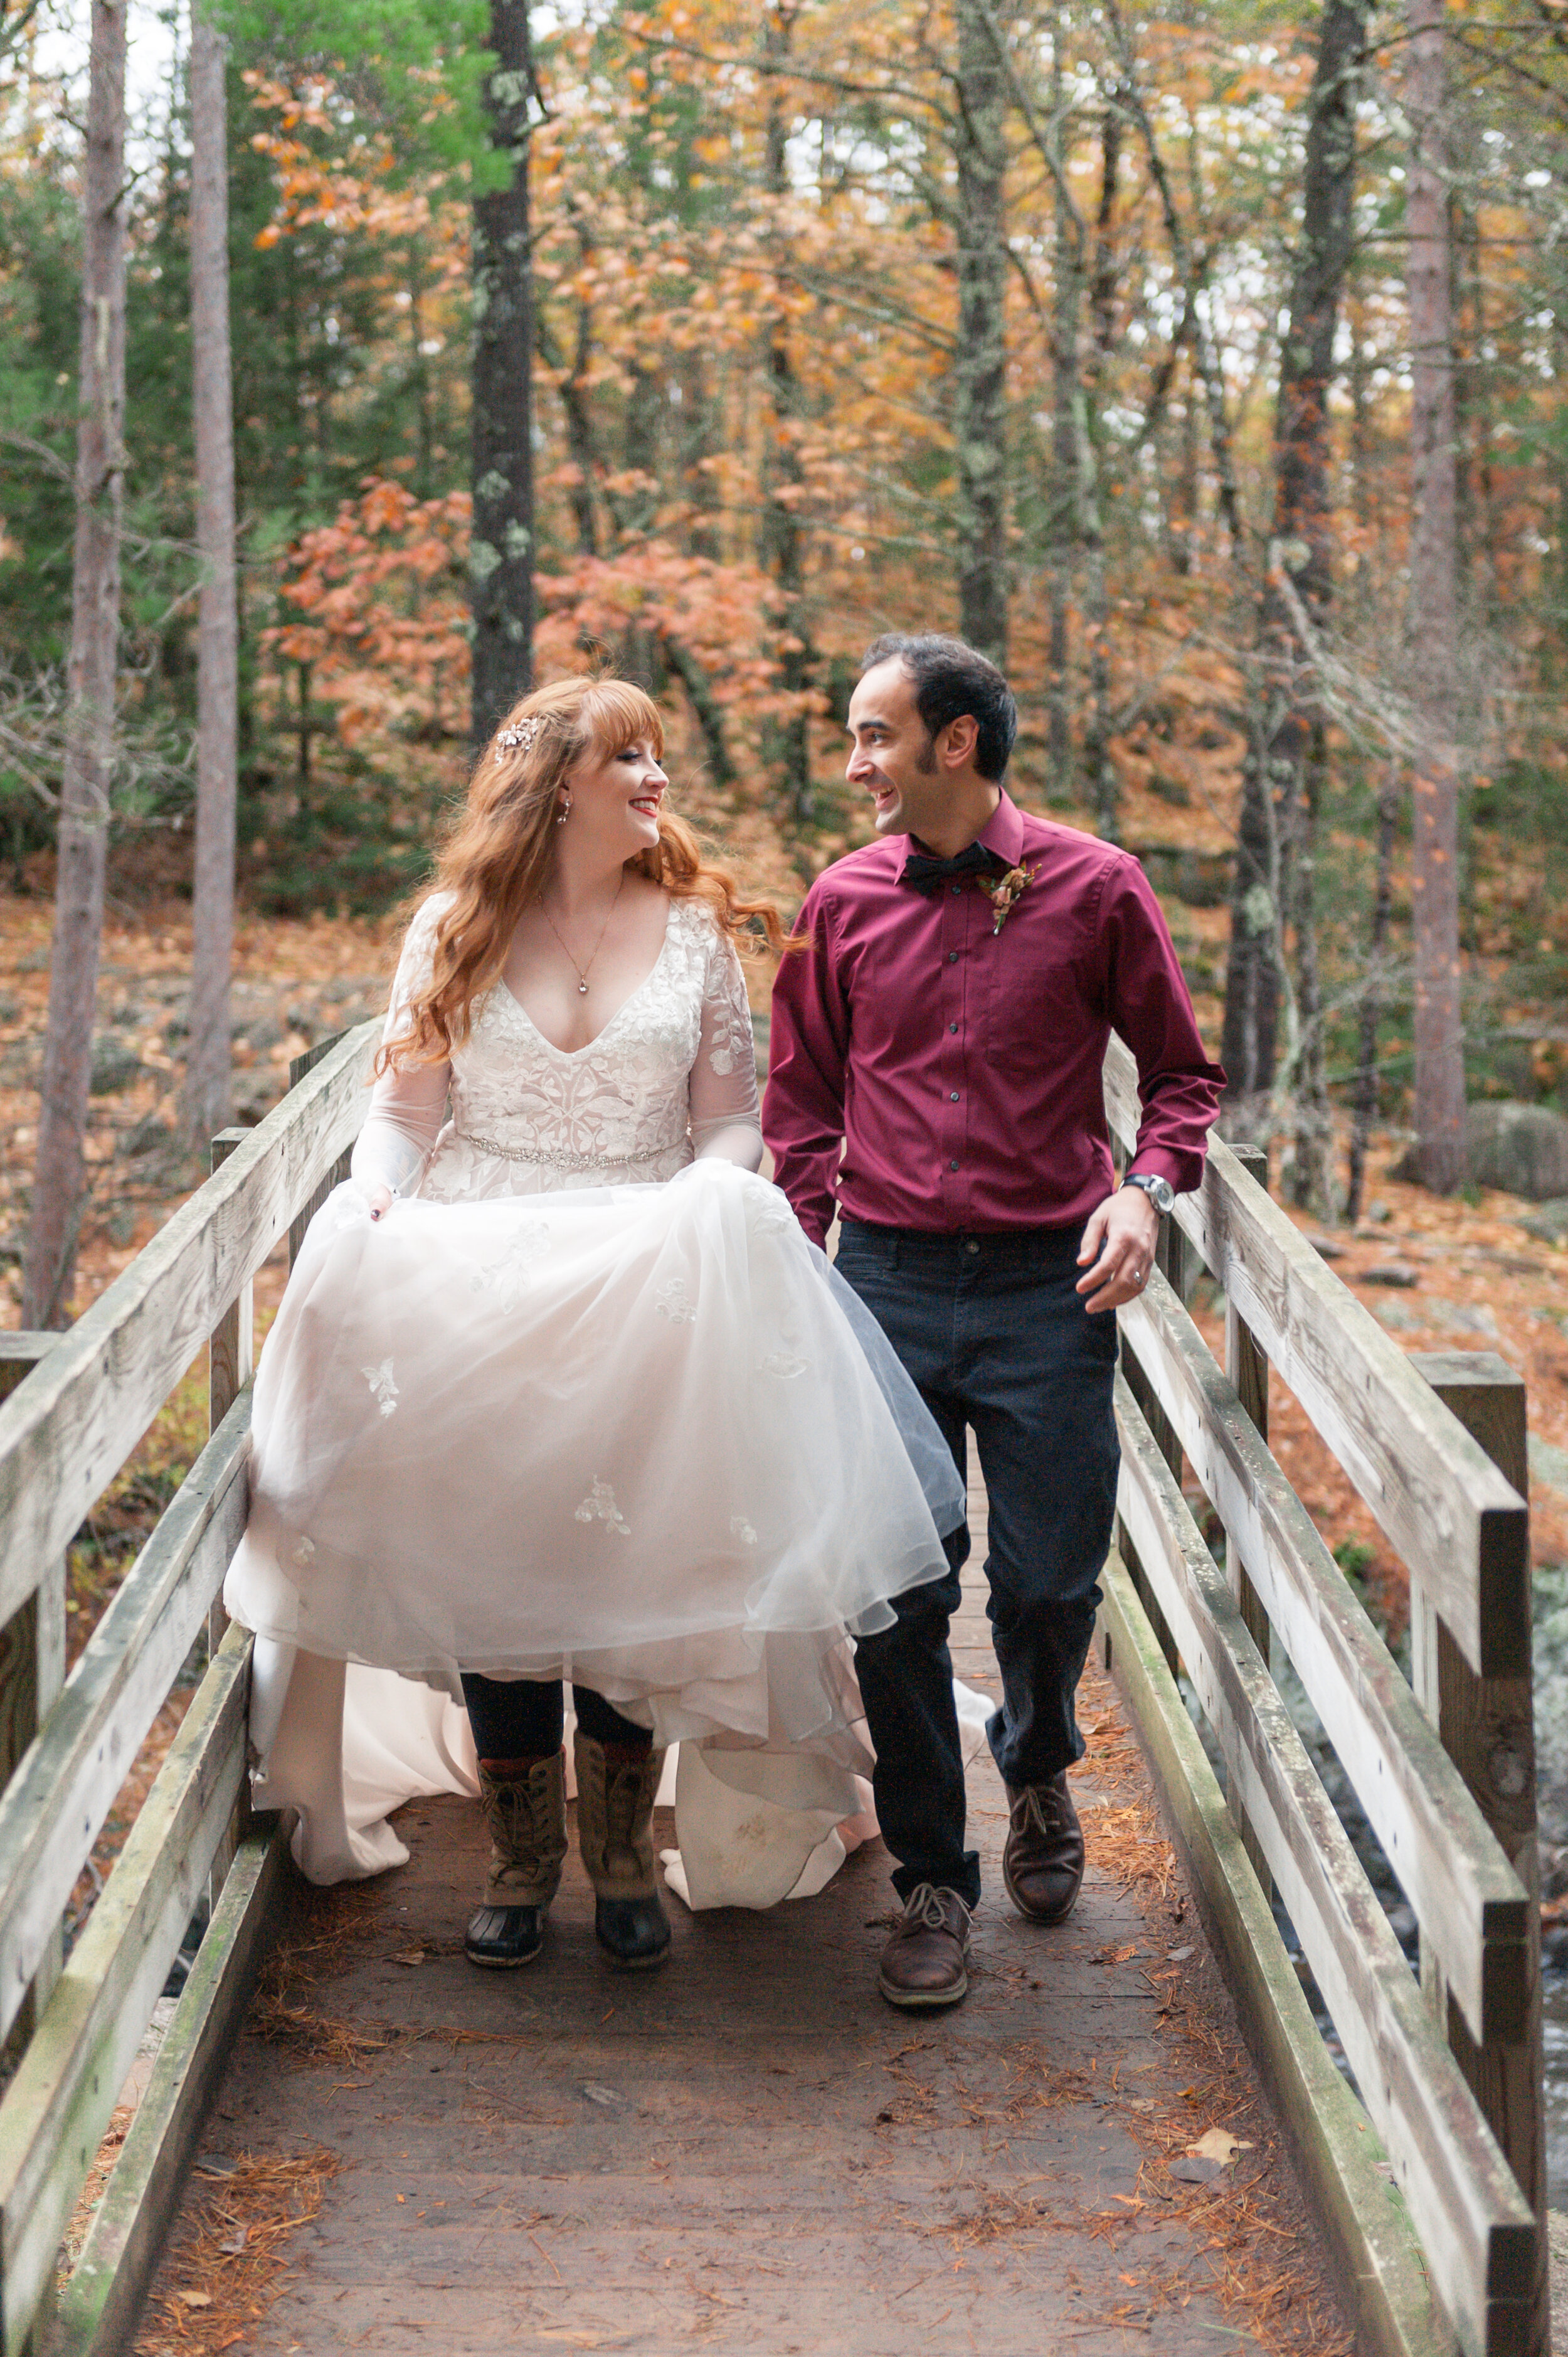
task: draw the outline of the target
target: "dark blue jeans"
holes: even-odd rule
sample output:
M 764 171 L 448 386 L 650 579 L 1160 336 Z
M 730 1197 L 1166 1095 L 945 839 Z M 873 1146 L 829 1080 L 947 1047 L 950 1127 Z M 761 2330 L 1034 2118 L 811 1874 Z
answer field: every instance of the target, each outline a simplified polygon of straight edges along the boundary
M 1073 1707 L 1100 1599 L 1098 1579 L 1111 1543 L 1120 1455 L 1112 1401 L 1118 1338 L 1113 1314 L 1089 1315 L 1076 1291 L 1080 1231 L 932 1234 L 843 1221 L 836 1267 L 878 1319 L 943 1432 L 961 1471 L 966 1472 L 966 1426 L 973 1427 L 989 1501 L 988 1608 L 1004 1696 L 986 1730 L 1000 1774 L 1015 1787 L 1050 1780 L 1083 1752 Z M 857 1672 L 877 1758 L 874 1795 L 884 1837 L 897 1864 L 893 1879 L 901 1899 L 924 1881 L 955 1889 L 972 1906 L 980 1895 L 978 1853 L 965 1846 L 964 1784 L 947 1635 L 971 1542 L 966 1525 L 948 1538 L 949 1575 L 895 1601 L 895 1625 L 857 1644 Z

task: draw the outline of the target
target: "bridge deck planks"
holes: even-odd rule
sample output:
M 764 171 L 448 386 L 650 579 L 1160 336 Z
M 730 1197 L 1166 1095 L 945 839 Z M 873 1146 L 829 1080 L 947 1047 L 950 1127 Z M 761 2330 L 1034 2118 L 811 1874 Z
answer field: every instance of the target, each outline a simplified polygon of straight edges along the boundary
M 1034 1931 L 1012 1915 L 996 1870 L 1005 1808 L 986 1759 L 971 1770 L 972 1823 L 987 1874 L 970 2000 L 947 2017 L 900 2018 L 875 1996 L 875 1959 L 891 1900 L 880 1846 L 860 1852 L 818 1899 L 761 1914 L 690 1915 L 671 1901 L 676 1955 L 665 1973 L 646 1978 L 610 1974 L 593 1953 L 590 1895 L 574 1848 L 542 1964 L 514 1975 L 478 1975 L 456 1949 L 482 1868 L 478 1814 L 456 1800 L 414 1803 L 403 1815 L 412 1864 L 349 1897 L 365 1927 L 348 1970 L 304 1995 L 331 2018 L 419 2033 L 382 2057 L 350 2066 L 291 2062 L 265 2043 L 242 2039 L 206 2132 L 208 2155 L 295 2153 L 325 2143 L 343 2158 L 318 2215 L 288 2246 L 285 2287 L 242 2347 L 261 2352 L 592 2348 L 658 2351 L 689 2343 L 750 2352 L 899 2352 L 934 2333 L 945 2347 L 1122 2352 L 1155 2330 L 1163 2357 L 1256 2344 L 1207 2287 L 1205 2190 L 1179 2188 L 1152 2167 L 1118 2103 L 1079 2099 L 1000 2117 L 1037 2070 L 1112 2072 L 1161 2108 L 1194 2076 L 1193 2047 L 1156 2020 L 1158 1996 L 1141 1972 L 1201 1935 L 1091 1867 L 1077 1916 L 1059 1932 Z M 983 1605 L 983 1499 L 976 1488 L 974 1567 L 953 1648 L 960 1675 L 996 1687 Z M 1239 2046 L 1216 1975 L 1202 1953 L 1186 1964 L 1185 2000 L 1230 2054 Z M 1043 2202 L 1047 2218 L 990 2235 L 975 2225 L 1011 2196 Z M 1268 2139 L 1267 2122 L 1242 2066 L 1226 2121 Z M 1266 2158 L 1270 2194 L 1300 2219 L 1277 2147 Z M 1149 2283 L 1193 2284 L 1188 2304 L 1150 2304 Z M 1090 1717 L 1113 1707 L 1110 1686 L 1095 1683 Z M 1132 1945 L 1139 1958 L 1107 1964 L 1102 1952 Z M 392 1960 L 416 1944 L 428 1954 L 417 1968 Z

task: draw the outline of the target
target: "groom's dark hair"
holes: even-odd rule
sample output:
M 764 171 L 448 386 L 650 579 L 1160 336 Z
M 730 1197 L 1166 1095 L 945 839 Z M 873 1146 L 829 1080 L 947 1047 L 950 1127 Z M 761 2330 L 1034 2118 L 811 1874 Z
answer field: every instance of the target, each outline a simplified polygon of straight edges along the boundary
M 974 767 L 979 777 L 998 783 L 1004 776 L 1017 732 L 1016 703 L 1001 671 L 989 660 L 958 638 L 938 633 L 890 633 L 878 637 L 867 650 L 861 666 L 861 676 L 886 662 L 898 660 L 914 682 L 917 709 L 931 741 L 950 721 L 966 715 L 974 718 L 977 730 Z

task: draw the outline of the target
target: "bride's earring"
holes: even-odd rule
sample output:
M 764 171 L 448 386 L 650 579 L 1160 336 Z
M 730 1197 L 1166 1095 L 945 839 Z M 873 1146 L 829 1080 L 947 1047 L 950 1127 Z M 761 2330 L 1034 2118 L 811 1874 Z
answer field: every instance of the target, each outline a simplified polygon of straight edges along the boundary
M 564 823 L 569 816 L 572 806 L 572 797 L 568 791 L 564 796 L 556 815 L 555 823 L 559 825 Z

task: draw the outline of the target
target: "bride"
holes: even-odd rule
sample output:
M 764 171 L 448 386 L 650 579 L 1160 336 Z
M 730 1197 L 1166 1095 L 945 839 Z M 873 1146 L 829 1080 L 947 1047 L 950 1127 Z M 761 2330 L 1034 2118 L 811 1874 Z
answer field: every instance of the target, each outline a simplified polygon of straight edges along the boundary
M 258 1634 L 252 1707 L 258 1805 L 298 1808 L 295 1857 L 323 1882 L 403 1862 L 386 1812 L 419 1792 L 477 1786 L 492 1846 L 489 1877 L 464 1944 L 476 1964 L 513 1967 L 538 1954 L 566 1848 L 564 1679 L 572 1683 L 578 1829 L 601 1947 L 621 1966 L 657 1964 L 670 1946 L 650 1841 L 665 1747 L 679 1742 L 680 1884 L 692 1904 L 764 1904 L 827 1878 L 867 1767 L 846 1637 L 889 1624 L 888 1598 L 946 1570 L 940 1535 L 963 1514 L 953 1462 L 885 1340 L 763 1179 L 751 1027 L 736 940 L 757 919 L 778 943 L 774 912 L 741 899 L 667 810 L 658 709 L 629 683 L 575 678 L 525 697 L 488 746 L 402 954 L 353 1174 L 312 1222 L 256 1380 L 251 1521 L 224 1588 L 229 1612 Z

